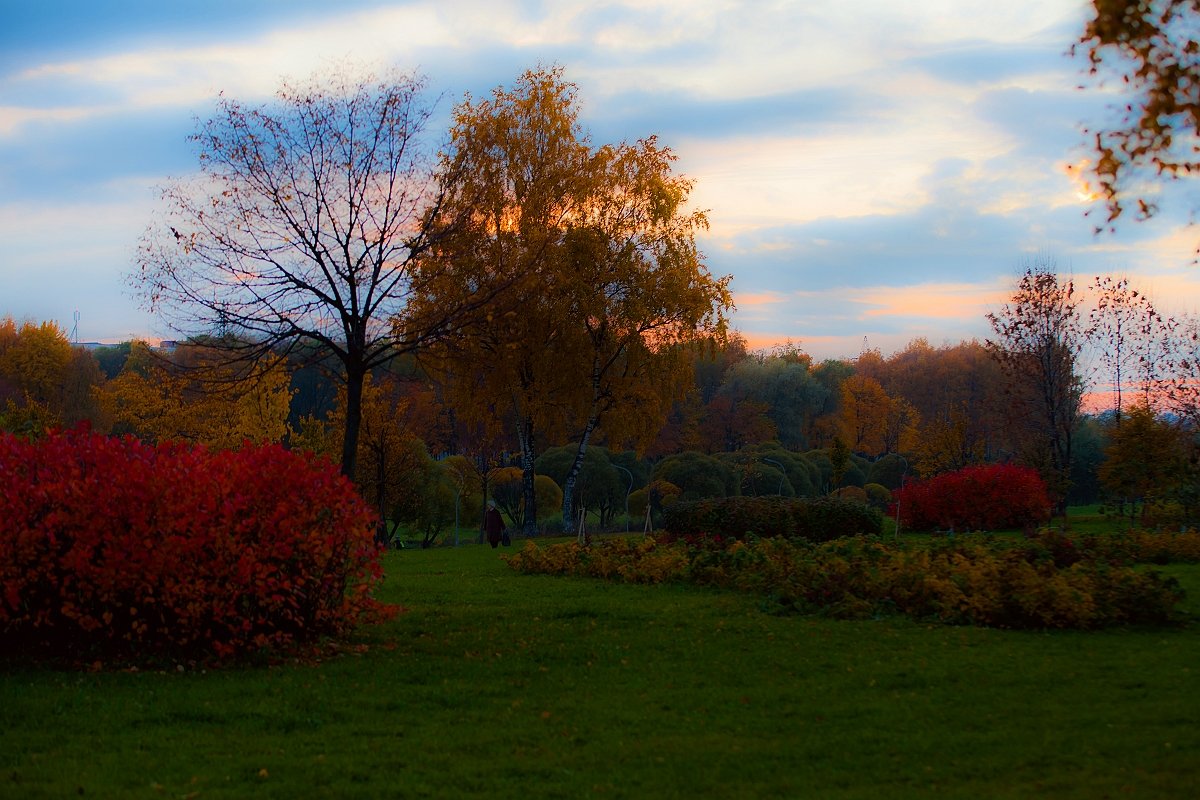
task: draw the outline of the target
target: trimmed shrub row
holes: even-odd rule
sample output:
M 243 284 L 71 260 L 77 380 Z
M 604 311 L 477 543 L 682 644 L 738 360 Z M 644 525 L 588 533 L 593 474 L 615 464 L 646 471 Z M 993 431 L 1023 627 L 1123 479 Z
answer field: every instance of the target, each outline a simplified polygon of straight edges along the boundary
M 389 612 L 370 597 L 372 585 L 381 578 L 373 513 L 332 465 L 272 445 L 219 452 L 176 444 L 146 445 L 132 438 L 109 438 L 82 430 L 51 434 L 36 442 L 0 435 L 0 647 L 7 655 L 129 662 L 185 658 L 205 661 L 288 646 L 328 634 L 340 634 L 359 623 Z
M 813 542 L 820 542 L 846 536 L 879 535 L 882 527 L 881 512 L 856 501 L 836 498 L 789 498 L 767 496 L 763 497 L 735 497 L 677 503 L 664 509 L 663 527 L 666 532 L 660 539 L 682 538 L 687 539 L 716 535 L 729 539 L 743 539 L 747 536 L 797 538 Z

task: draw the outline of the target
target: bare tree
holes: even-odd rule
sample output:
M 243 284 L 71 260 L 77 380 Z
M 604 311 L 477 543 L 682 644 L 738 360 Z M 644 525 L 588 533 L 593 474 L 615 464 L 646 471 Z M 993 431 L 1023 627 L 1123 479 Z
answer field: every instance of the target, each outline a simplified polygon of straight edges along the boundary
M 1086 335 L 1072 280 L 1059 281 L 1053 262 L 1042 260 L 1027 267 L 1010 302 L 999 313 L 987 315 L 996 337 L 986 344 L 1003 369 L 1009 382 L 1009 395 L 1012 417 L 1022 425 L 1026 447 L 1025 458 L 1043 470 L 1057 499 L 1058 512 L 1064 515 L 1071 463 L 1073 431 L 1080 415 L 1084 384 L 1079 366 Z
M 221 95 L 214 115 L 191 137 L 197 146 L 201 171 L 194 179 L 177 181 L 163 190 L 165 209 L 143 236 L 131 284 L 147 306 L 181 334 L 221 332 L 234 357 L 255 357 L 265 352 L 306 352 L 333 359 L 346 386 L 346 415 L 341 464 L 343 473 L 353 477 L 361 419 L 363 380 L 370 371 L 443 335 L 487 299 L 465 291 L 454 304 L 417 317 L 407 311 L 429 277 L 420 268 L 422 259 L 449 222 L 439 212 L 444 186 L 423 136 L 432 108 L 422 100 L 422 79 L 407 75 L 355 78 L 343 73 L 297 85 L 285 81 L 272 103 L 249 106 Z
M 1146 295 L 1130 287 L 1127 279 L 1097 275 L 1091 288 L 1095 294 L 1095 305 L 1089 314 L 1087 334 L 1113 388 L 1115 411 L 1114 422 L 1119 428 L 1123 413 L 1123 395 L 1125 387 L 1132 383 L 1141 392 L 1141 402 L 1151 408 L 1155 403 L 1155 390 L 1163 381 L 1163 376 L 1171 371 L 1169 362 L 1174 361 L 1172 340 L 1176 324 L 1172 318 L 1163 318 Z

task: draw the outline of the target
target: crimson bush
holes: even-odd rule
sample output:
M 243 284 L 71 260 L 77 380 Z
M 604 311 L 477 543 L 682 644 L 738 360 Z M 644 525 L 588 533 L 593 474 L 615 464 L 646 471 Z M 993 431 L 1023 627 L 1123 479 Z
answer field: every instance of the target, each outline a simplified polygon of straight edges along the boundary
M 373 513 L 332 465 L 270 445 L 218 452 L 178 444 L 146 445 L 132 438 L 110 438 L 81 430 L 52 434 L 36 442 L 0 435 L 0 646 L 8 655 L 133 662 L 167 658 L 221 659 L 254 651 L 278 649 L 326 635 L 335 635 L 391 611 L 371 598 L 371 588 L 381 577 Z
M 962 531 L 995 530 L 1005 528 L 1036 526 L 1048 521 L 1052 507 L 1044 481 L 1034 469 L 1010 464 L 999 464 L 970 467 L 936 476 L 928 480 L 909 484 L 894 493 L 899 506 L 902 525 L 915 530 L 952 529 Z

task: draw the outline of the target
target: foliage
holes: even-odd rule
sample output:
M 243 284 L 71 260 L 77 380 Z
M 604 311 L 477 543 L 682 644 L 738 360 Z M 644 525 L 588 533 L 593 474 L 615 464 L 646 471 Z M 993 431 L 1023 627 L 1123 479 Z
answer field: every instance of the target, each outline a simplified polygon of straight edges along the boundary
M 638 519 L 644 519 L 648 509 L 651 513 L 651 522 L 656 525 L 661 525 L 662 509 L 677 502 L 682 492 L 680 488 L 667 481 L 659 479 L 653 481 L 645 487 L 632 492 L 629 497 L 629 509 L 631 517 Z
M 865 487 L 853 486 L 844 486 L 831 493 L 831 497 L 847 501 L 852 501 L 864 505 L 871 505 L 871 507 L 883 510 L 884 507 L 877 504 L 871 504 L 868 500 L 868 494 Z
M 890 490 L 886 487 L 877 483 L 867 483 L 863 488 L 867 503 L 872 507 L 877 509 L 882 512 L 886 512 L 890 506 L 892 501 L 892 495 Z
M 1093 75 L 1103 77 L 1111 70 L 1132 96 L 1123 101 L 1123 117 L 1118 124 L 1093 132 L 1095 162 L 1089 166 L 1108 211 L 1107 224 L 1111 227 L 1125 211 L 1128 191 L 1133 190 L 1139 219 L 1149 218 L 1158 209 L 1146 190 L 1147 178 L 1173 180 L 1190 176 L 1200 170 L 1197 158 L 1197 133 L 1200 126 L 1200 84 L 1195 77 L 1200 70 L 1200 49 L 1195 38 L 1200 6 L 1193 0 L 1092 0 L 1095 16 L 1088 22 L 1079 42 L 1087 53 Z
M 369 501 L 381 521 L 380 540 L 389 542 L 395 539 L 403 523 L 416 525 L 422 536 L 424 546 L 430 546 L 454 520 L 456 490 L 465 477 L 454 468 L 467 468 L 467 463 L 457 459 L 447 470 L 428 455 L 425 443 L 415 431 L 423 431 L 420 418 L 414 418 L 414 398 L 405 392 L 405 384 L 392 375 L 382 374 L 377 378 L 370 375 L 363 381 L 360 430 L 353 480 L 361 495 Z M 347 418 L 347 390 L 342 386 L 334 407 L 324 420 L 303 418 L 300 433 L 289 440 L 293 449 L 310 450 L 333 460 L 340 455 Z
M 1097 473 L 1100 465 L 1104 459 L 1104 451 L 1108 443 L 1108 427 L 1103 418 L 1091 415 L 1086 415 L 1080 418 L 1073 436 L 1073 450 L 1070 493 L 1068 498 L 1071 505 L 1089 505 L 1102 501 L 1102 491 Z
M 829 497 L 816 499 L 765 497 L 737 497 L 675 503 L 664 511 L 663 527 L 668 532 L 667 536 L 689 538 L 712 536 L 741 539 L 747 536 L 797 538 L 813 541 L 825 541 L 843 536 L 878 535 L 883 521 L 879 512 L 855 500 L 845 500 Z
M 582 345 L 575 368 L 588 391 L 579 413 L 582 423 L 575 460 L 563 483 L 564 523 L 571 506 L 575 482 L 594 431 L 600 426 L 610 442 L 626 442 L 642 450 L 651 442 L 673 402 L 682 398 L 692 375 L 683 345 L 724 338 L 732 296 L 728 288 L 731 276 L 713 277 L 695 243 L 696 233 L 708 228 L 704 214 L 686 209 L 693 181 L 673 174 L 674 153 L 651 136 L 636 143 L 597 148 L 591 156 L 591 184 L 579 218 L 570 220 L 565 243 L 565 274 L 553 283 L 552 300 L 571 310 L 565 321 L 573 322 Z
M 1045 484 L 1035 469 L 1011 464 L 971 466 L 951 473 L 944 473 L 924 481 L 910 482 L 894 493 L 899 504 L 902 524 L 907 528 L 919 530 L 936 529 L 966 531 L 995 530 L 1007 528 L 1029 528 L 1048 520 L 1051 505 Z
M 1185 467 L 1183 440 L 1179 431 L 1168 421 L 1160 418 L 1146 405 L 1138 404 L 1124 413 L 1119 425 L 1115 423 L 1110 432 L 1110 443 L 1105 450 L 1105 459 L 1098 472 L 1101 483 L 1113 496 L 1134 502 L 1143 502 L 1143 511 L 1148 500 L 1168 497 L 1183 476 Z
M 794 348 L 764 356 L 746 357 L 731 365 L 725 374 L 718 393 L 719 397 L 728 398 L 730 410 L 739 402 L 752 401 L 763 405 L 781 444 L 786 448 L 801 450 L 814 446 L 812 439 L 813 424 L 824 409 L 831 391 L 810 372 L 811 358 Z M 753 442 L 766 438 L 755 432 L 747 407 L 742 406 L 742 435 L 735 434 L 737 427 L 731 419 L 727 424 L 727 434 L 715 449 L 737 449 L 737 440 Z M 712 406 L 711 411 L 721 410 L 719 406 Z
M 457 492 L 457 485 L 447 472 L 443 464 L 438 464 L 426 475 L 424 484 L 417 495 L 417 504 L 408 510 L 407 520 L 422 537 L 421 545 L 427 548 L 431 546 L 457 522 L 460 498 Z
M 900 488 L 902 482 L 907 482 L 909 469 L 906 459 L 898 454 L 890 454 L 868 464 L 866 476 L 867 482 L 879 484 L 890 490 Z
M 72 426 L 85 420 L 98 428 L 107 427 L 107 420 L 96 402 L 95 391 L 103 379 L 95 360 L 86 350 L 73 349 L 64 331 L 52 322 L 35 323 L 27 321 L 18 326 L 11 317 L 0 318 L 0 429 L 34 436 L 51 427 Z
M 705 448 L 708 452 L 737 450 L 762 441 L 773 439 L 779 434 L 776 425 L 770 416 L 771 407 L 765 402 L 747 397 L 740 397 L 725 393 L 719 393 L 711 399 L 705 407 L 699 433 Z
M 132 347 L 132 340 L 117 344 L 99 347 L 93 350 L 93 355 L 105 378 L 110 381 L 122 372 L 125 363 L 131 353 Z
M 909 450 L 919 421 L 916 410 L 904 398 L 890 396 L 875 379 L 863 374 L 857 374 L 847 378 L 841 385 L 841 409 L 840 420 L 842 436 L 848 447 L 855 452 L 872 457 Z
M 180 345 L 173 354 L 154 353 L 146 342 L 134 341 L 122 373 L 104 385 L 99 394 L 117 433 L 131 433 L 148 442 L 182 441 L 218 449 L 234 449 L 246 442 L 279 442 L 287 436 L 290 401 L 293 394 L 285 366 L 275 358 L 253 363 L 227 363 L 224 353 L 200 344 Z
M 751 491 L 747 491 L 746 480 L 743 480 L 742 493 L 751 495 L 764 494 L 777 494 L 812 497 L 819 495 L 820 469 L 805 455 L 784 449 L 779 442 L 765 442 L 722 456 L 727 460 L 731 459 L 747 468 L 753 463 L 755 471 L 750 482 Z M 784 478 L 781 492 L 779 486 L 779 477 Z
M 770 598 L 774 608 L 859 618 L 892 611 L 953 624 L 970 624 L 1009 628 L 1091 628 L 1132 623 L 1162 623 L 1170 621 L 1182 595 L 1178 582 L 1155 573 L 1089 561 L 1056 559 L 1061 543 L 1031 542 L 1016 548 L 960 540 L 929 547 L 888 544 L 874 538 L 852 538 L 814 544 L 780 538 L 743 540 L 707 540 L 702 547 L 688 547 L 682 542 L 664 546 L 653 541 L 612 540 L 585 549 L 573 543 L 539 548 L 531 543 L 508 562 L 521 572 L 600 577 L 617 580 L 649 582 L 682 581 L 734 589 Z
M 921 337 L 888 358 L 869 363 L 858 360 L 858 369 L 876 379 L 890 396 L 903 399 L 912 405 L 920 422 L 908 448 L 900 448 L 910 456 L 912 468 L 927 476 L 986 460 L 994 460 L 998 453 L 1011 449 L 1008 423 L 1003 412 L 1007 381 L 998 363 L 981 343 L 972 340 L 935 348 Z
M 0 435 L 0 640 L 6 653 L 62 657 L 81 663 L 97 661 L 144 662 L 163 658 L 209 660 L 289 647 L 328 634 L 340 635 L 385 610 L 371 598 L 372 587 L 381 577 L 374 537 L 375 517 L 328 462 L 307 459 L 272 445 L 217 452 L 171 444 L 147 446 L 132 438 L 116 439 L 81 431 L 51 434 L 35 444 L 9 435 Z
M 738 478 L 728 465 L 713 457 L 699 452 L 690 451 L 668 456 L 655 465 L 652 476 L 655 481 L 665 481 L 680 489 L 680 500 L 694 500 L 709 497 L 723 497 L 737 494 Z
M 676 579 L 687 570 L 688 554 L 684 548 L 660 544 L 653 536 L 639 539 L 627 538 L 606 539 L 594 546 L 583 547 L 577 542 L 566 542 L 540 547 L 530 540 L 518 553 L 503 558 L 514 569 L 523 573 L 577 575 L 635 583 L 661 583 Z
M 614 465 L 617 455 L 600 446 L 588 447 L 582 461 L 577 464 L 578 446 L 568 445 L 547 449 L 535 462 L 535 471 L 547 475 L 557 486 L 562 487 L 568 479 L 573 468 L 578 467 L 573 505 L 569 510 L 563 508 L 564 494 L 560 488 L 556 507 L 547 511 L 551 514 L 562 512 L 577 520 L 582 509 L 590 510 L 597 515 L 602 526 L 610 525 L 617 512 L 623 512 L 626 494 L 630 486 L 629 477 Z M 629 469 L 642 470 L 635 464 L 631 463 Z
M 564 526 L 572 529 L 575 484 L 593 437 L 602 434 L 613 446 L 647 447 L 691 380 L 691 361 L 685 347 L 703 338 L 723 339 L 730 305 L 729 278 L 711 276 L 696 246 L 695 235 L 708 225 L 703 214 L 686 208 L 693 182 L 673 173 L 674 153 L 651 136 L 637 142 L 594 147 L 580 125 L 577 90 L 558 67 L 526 71 L 511 88 L 500 87 L 477 103 L 469 97 L 456 108 L 444 170 L 453 176 L 443 211 L 466 221 L 435 255 L 460 273 L 459 281 L 431 281 L 428 314 L 479 285 L 503 285 L 509 292 L 480 322 L 433 355 L 435 366 L 470 415 L 515 417 L 523 474 L 527 532 L 532 532 L 536 502 L 533 487 L 535 436 L 575 442 L 574 461 L 562 478 Z
M 979 463 L 983 460 L 982 442 L 969 436 L 970 416 L 963 407 L 950 409 L 937 417 L 926 420 L 912 444 L 913 466 L 920 475 L 929 477 Z
M 1066 546 L 1075 553 L 1075 558 L 1117 565 L 1148 564 L 1200 563 L 1200 532 L 1191 529 L 1180 532 L 1151 531 L 1135 528 L 1129 528 L 1112 533 L 1076 535 L 1068 539 L 1060 534 L 1060 538 L 1068 542 Z M 1048 542 L 1054 535 L 1044 531 L 1039 538 Z
M 806 452 L 800 455 L 810 466 L 810 474 L 813 485 L 818 488 L 820 493 L 826 493 L 836 488 L 835 483 L 836 473 L 834 459 L 842 457 L 837 453 L 838 436 L 833 436 L 830 447 Z M 867 482 L 866 474 L 870 467 L 870 462 L 858 455 L 847 453 L 848 461 L 840 466 L 845 471 L 841 473 L 840 485 L 862 486 Z

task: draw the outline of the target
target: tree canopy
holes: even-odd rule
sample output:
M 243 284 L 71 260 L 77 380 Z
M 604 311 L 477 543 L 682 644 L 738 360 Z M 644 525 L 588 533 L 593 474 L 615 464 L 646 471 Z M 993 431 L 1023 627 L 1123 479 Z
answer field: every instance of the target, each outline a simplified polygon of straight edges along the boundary
M 695 233 L 707 223 L 701 213 L 685 210 L 692 181 L 672 173 L 673 153 L 652 137 L 637 142 L 594 147 L 578 121 L 577 87 L 564 79 L 561 67 L 524 72 L 512 88 L 498 87 L 489 99 L 465 101 L 457 108 L 445 168 L 456 180 L 449 185 L 444 211 L 468 222 L 438 248 L 438 257 L 452 263 L 456 279 L 431 281 L 424 301 L 431 309 L 454 301 L 475 286 L 505 285 L 509 291 L 478 324 L 433 353 L 432 367 L 456 388 L 455 399 L 468 415 L 511 418 L 515 422 L 524 478 L 525 525 L 528 531 L 534 520 L 533 465 L 536 435 L 575 438 L 579 453 L 564 482 L 564 516 L 569 520 L 573 486 L 591 438 L 601 427 L 609 441 L 648 445 L 690 377 L 690 361 L 679 346 L 706 336 L 723 336 L 731 300 L 726 279 L 710 275 L 695 245 Z

